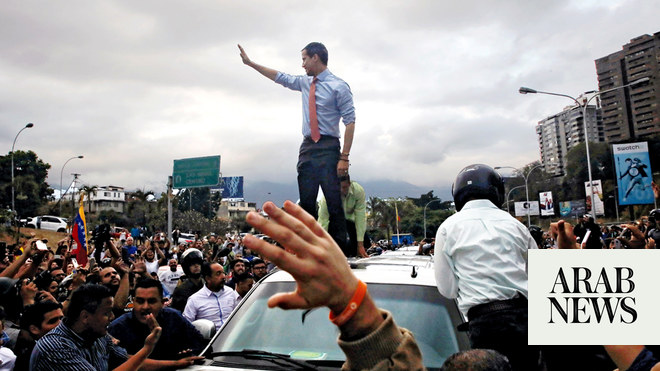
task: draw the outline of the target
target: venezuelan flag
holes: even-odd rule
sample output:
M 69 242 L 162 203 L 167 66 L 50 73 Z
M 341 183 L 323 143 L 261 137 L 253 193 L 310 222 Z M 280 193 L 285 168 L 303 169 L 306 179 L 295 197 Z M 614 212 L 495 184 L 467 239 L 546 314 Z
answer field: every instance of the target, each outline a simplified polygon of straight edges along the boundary
M 73 252 L 79 265 L 84 266 L 88 263 L 87 254 L 87 232 L 86 223 L 83 203 L 84 195 L 85 194 L 81 193 L 80 200 L 80 204 L 78 213 L 74 220 L 72 228 L 72 237 L 77 244 L 77 248 Z

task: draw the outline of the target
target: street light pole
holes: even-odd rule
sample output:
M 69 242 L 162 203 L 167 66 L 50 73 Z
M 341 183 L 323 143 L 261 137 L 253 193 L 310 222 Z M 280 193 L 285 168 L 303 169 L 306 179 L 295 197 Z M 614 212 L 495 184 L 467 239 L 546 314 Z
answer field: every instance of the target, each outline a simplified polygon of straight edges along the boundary
M 62 216 L 62 203 L 61 201 L 64 194 L 62 194 L 63 185 L 62 182 L 63 171 L 66 165 L 70 160 L 77 159 L 82 159 L 85 157 L 81 155 L 78 156 L 75 156 L 70 158 L 66 161 L 62 167 L 61 171 L 60 182 L 60 200 L 59 205 L 60 203 L 59 211 L 59 215 Z
M 14 217 L 17 216 L 15 205 L 15 196 L 14 173 L 14 149 L 16 141 L 21 132 L 26 129 L 34 126 L 34 123 L 28 123 L 17 133 L 15 137 L 12 145 L 11 154 L 11 194 L 12 210 L 12 214 L 14 214 Z
M 587 119 L 587 108 L 589 103 L 592 99 L 605 93 L 625 88 L 630 86 L 639 84 L 650 80 L 647 76 L 625 85 L 597 92 L 582 105 L 580 103 L 577 99 L 571 96 L 564 94 L 540 91 L 525 87 L 519 87 L 519 94 L 544 94 L 565 97 L 573 100 L 578 107 L 582 106 L 583 130 L 584 130 L 585 146 L 588 170 L 589 185 L 591 192 L 592 217 L 596 220 L 595 201 L 595 194 L 593 190 L 593 182 L 590 158 L 588 134 Z
M 433 202 L 437 202 L 442 201 L 439 199 L 434 199 L 436 200 L 432 200 L 427 203 L 424 208 L 423 218 L 424 232 L 424 238 L 426 238 L 427 237 L 426 232 L 427 232 L 426 227 L 426 209 L 429 204 Z
M 532 171 L 543 166 L 542 164 L 539 164 L 528 171 L 526 175 L 523 174 L 524 180 L 525 180 L 525 184 L 526 196 L 527 204 L 529 207 L 529 202 L 528 183 L 528 178 Z M 528 207 L 527 213 L 528 225 L 528 227 L 531 226 L 531 219 L 529 211 L 530 211 Z
M 525 175 L 522 171 L 510 166 L 505 166 L 495 167 L 494 169 L 496 170 L 504 168 L 510 168 L 520 172 L 525 181 L 526 199 L 527 204 L 529 207 L 529 202 L 528 181 L 529 175 L 530 175 L 532 171 L 543 166 L 543 164 L 540 164 L 532 168 Z M 531 218 L 529 212 L 529 208 L 527 211 L 528 227 L 531 225 Z M 510 190 L 509 194 L 513 189 L 521 187 L 519 186 L 520 187 L 515 187 Z M 507 202 L 508 200 L 508 194 L 507 196 Z
M 519 186 L 518 186 L 511 188 L 507 194 L 506 200 L 507 206 L 507 212 L 510 213 L 509 202 L 509 197 L 512 191 L 516 189 L 518 189 L 523 187 L 525 186 L 521 185 Z

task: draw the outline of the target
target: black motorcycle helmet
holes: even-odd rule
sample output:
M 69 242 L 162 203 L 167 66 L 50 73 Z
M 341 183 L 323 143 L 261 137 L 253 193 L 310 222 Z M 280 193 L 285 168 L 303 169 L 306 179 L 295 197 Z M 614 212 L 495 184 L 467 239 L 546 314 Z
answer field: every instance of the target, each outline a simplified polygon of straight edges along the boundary
M 501 206 L 504 200 L 504 184 L 501 175 L 488 165 L 480 164 L 473 164 L 462 169 L 457 176 L 452 188 L 452 193 L 457 211 L 461 210 L 467 201 L 471 199 L 487 199 L 494 203 L 497 207 Z
M 540 227 L 535 225 L 531 225 L 528 229 L 531 235 L 535 241 L 537 245 L 538 246 L 542 246 L 543 236 L 544 232 L 543 231 Z
M 653 209 L 649 214 L 648 219 L 653 223 L 654 223 L 658 224 L 660 221 L 660 209 Z
M 181 263 L 182 268 L 186 276 L 191 277 L 190 266 L 194 264 L 202 264 L 204 260 L 203 256 L 201 251 L 195 248 L 189 248 L 182 254 Z

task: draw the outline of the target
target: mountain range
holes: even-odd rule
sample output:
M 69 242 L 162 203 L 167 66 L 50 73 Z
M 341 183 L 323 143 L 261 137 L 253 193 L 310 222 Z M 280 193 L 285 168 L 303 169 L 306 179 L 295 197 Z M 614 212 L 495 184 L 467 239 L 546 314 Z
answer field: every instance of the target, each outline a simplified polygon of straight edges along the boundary
M 435 196 L 443 200 L 451 200 L 451 186 L 432 189 L 415 185 L 404 181 L 384 180 L 374 180 L 370 181 L 358 181 L 364 187 L 367 199 L 371 197 L 387 198 L 394 197 L 412 197 L 416 198 L 433 190 Z M 244 197 L 247 202 L 256 202 L 258 209 L 266 201 L 272 201 L 277 205 L 282 205 L 285 200 L 298 201 L 298 195 L 297 183 L 293 182 L 287 183 L 280 183 L 263 181 L 255 182 L 250 182 L 246 180 L 244 184 Z

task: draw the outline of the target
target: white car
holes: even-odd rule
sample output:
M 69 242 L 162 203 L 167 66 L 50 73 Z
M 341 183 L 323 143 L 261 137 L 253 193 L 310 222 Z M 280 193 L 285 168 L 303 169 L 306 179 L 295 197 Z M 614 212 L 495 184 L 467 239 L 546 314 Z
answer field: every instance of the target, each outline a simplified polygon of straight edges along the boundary
M 178 240 L 178 245 L 186 244 L 189 245 L 195 242 L 195 236 L 194 234 L 186 233 L 180 233 Z
M 46 215 L 43 216 L 38 216 L 33 218 L 27 222 L 26 226 L 31 228 L 49 230 L 59 232 L 67 232 L 67 219 L 62 217 Z
M 337 344 L 338 329 L 328 320 L 329 309 L 320 307 L 312 310 L 293 310 L 269 309 L 266 304 L 269 297 L 277 293 L 294 291 L 295 282 L 291 275 L 283 271 L 275 270 L 253 287 L 201 354 L 205 359 L 202 365 L 191 366 L 186 370 L 285 370 L 317 368 L 324 370 L 339 370 L 346 357 Z M 442 297 L 437 290 L 431 256 L 409 257 L 370 258 L 351 261 L 351 266 L 356 276 L 367 284 L 369 292 L 378 306 L 391 312 L 397 324 L 412 331 L 423 356 L 424 365 L 430 370 L 438 369 L 450 355 L 470 348 L 466 332 L 457 332 L 456 327 L 465 321 L 459 311 L 455 301 Z

